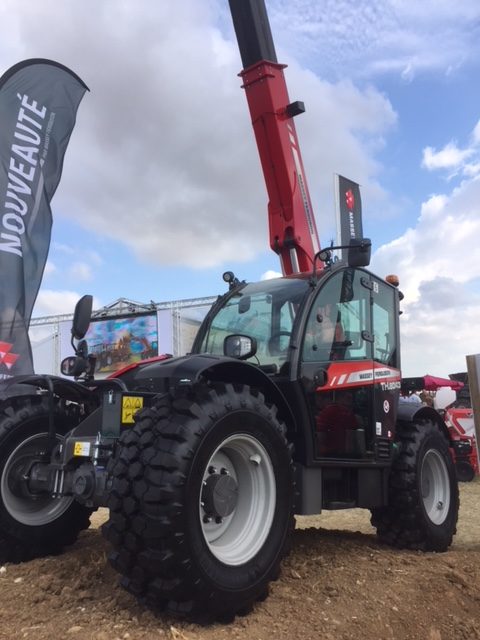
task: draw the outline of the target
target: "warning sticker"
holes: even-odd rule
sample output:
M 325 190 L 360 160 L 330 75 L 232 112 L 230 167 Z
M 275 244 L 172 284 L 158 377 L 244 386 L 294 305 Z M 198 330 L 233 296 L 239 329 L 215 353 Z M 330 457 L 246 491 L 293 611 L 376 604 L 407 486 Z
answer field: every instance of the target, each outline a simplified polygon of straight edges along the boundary
M 85 457 L 90 455 L 90 451 L 91 443 L 78 441 L 79 442 L 75 442 L 74 446 L 73 455 L 76 456 L 81 456 Z
M 143 397 L 127 396 L 122 397 L 122 423 L 127 424 L 134 424 L 134 416 L 138 410 L 143 407 Z

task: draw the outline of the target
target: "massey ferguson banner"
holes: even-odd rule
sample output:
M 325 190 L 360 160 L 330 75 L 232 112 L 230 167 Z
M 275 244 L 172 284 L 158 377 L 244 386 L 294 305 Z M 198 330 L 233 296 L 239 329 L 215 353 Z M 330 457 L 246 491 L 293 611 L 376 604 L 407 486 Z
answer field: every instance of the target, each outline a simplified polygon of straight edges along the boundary
M 349 245 L 351 239 L 363 237 L 362 222 L 362 208 L 361 203 L 360 188 L 358 184 L 340 175 L 336 175 L 336 201 L 337 205 L 336 209 L 337 221 L 337 240 L 339 245 Z
M 0 354 L 0 379 L 17 374 L 33 373 L 33 364 L 28 332 L 31 315 L 40 285 L 49 249 L 52 219 L 50 203 L 60 180 L 64 156 L 75 121 L 78 106 L 87 88 L 79 77 L 63 65 L 45 59 L 32 59 L 21 62 L 10 69 L 0 78 Z

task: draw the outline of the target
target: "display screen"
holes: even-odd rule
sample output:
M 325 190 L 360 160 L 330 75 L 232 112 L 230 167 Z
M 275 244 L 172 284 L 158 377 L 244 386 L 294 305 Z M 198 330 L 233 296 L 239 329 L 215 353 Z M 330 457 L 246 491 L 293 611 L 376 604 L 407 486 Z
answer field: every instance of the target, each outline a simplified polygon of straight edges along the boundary
M 157 313 L 150 314 L 92 320 L 85 338 L 87 340 L 89 353 L 96 356 L 96 373 L 111 373 L 129 364 L 158 355 L 158 336 Z

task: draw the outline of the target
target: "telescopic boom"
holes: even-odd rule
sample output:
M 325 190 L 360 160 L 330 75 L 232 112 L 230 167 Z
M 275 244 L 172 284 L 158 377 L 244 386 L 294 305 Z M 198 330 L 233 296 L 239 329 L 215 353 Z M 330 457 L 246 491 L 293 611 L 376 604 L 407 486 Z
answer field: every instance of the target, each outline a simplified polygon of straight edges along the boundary
M 279 255 L 284 276 L 312 270 L 314 258 L 320 247 L 315 221 L 293 118 L 305 110 L 302 102 L 290 102 L 283 71 L 286 65 L 278 64 L 264 0 L 228 0 L 244 69 L 240 74 L 243 80 L 269 199 L 268 207 L 270 246 Z

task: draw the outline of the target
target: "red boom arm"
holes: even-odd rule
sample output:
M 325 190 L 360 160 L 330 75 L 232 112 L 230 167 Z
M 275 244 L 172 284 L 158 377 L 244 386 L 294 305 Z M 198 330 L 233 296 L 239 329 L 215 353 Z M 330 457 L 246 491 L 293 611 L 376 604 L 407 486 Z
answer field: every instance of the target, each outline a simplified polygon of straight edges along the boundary
M 284 275 L 310 271 L 313 266 L 314 256 L 320 249 L 315 221 L 293 118 L 304 110 L 302 102 L 290 104 L 283 70 L 286 66 L 277 63 L 264 0 L 230 0 L 230 6 L 242 58 L 245 68 L 240 74 L 243 80 L 269 199 L 268 210 L 271 248 L 279 255 Z

